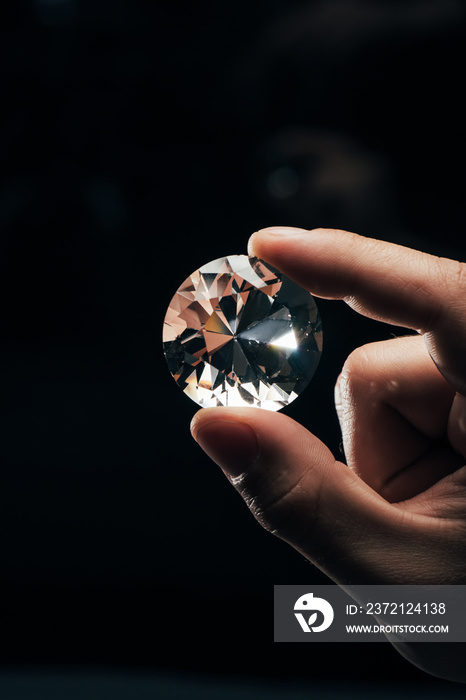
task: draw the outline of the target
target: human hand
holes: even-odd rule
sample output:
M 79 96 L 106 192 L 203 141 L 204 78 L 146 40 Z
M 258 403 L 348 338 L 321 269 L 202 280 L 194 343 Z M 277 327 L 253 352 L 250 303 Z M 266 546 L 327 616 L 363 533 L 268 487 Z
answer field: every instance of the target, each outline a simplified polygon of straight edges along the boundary
M 284 414 L 244 408 L 213 408 L 200 410 L 193 419 L 192 432 L 199 445 L 222 468 L 264 528 L 283 538 L 339 584 L 466 584 L 466 265 L 346 232 L 320 229 L 313 231 L 271 228 L 255 233 L 250 242 L 252 253 L 272 264 L 316 296 L 328 299 L 342 299 L 360 314 L 417 331 L 414 335 L 366 345 L 353 352 L 345 363 L 334 392 L 348 466 L 335 460 L 329 449 L 311 433 Z M 458 676 L 441 661 L 403 649 L 402 653 L 429 672 L 451 678 Z

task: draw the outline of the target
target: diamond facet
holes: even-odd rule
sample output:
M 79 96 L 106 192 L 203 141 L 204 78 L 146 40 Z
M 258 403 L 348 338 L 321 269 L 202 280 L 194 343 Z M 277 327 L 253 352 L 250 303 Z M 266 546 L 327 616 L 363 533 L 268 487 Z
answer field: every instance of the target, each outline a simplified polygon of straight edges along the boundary
M 279 410 L 293 401 L 309 383 L 318 365 L 322 348 L 322 333 L 320 317 L 313 296 L 278 271 L 257 258 L 243 255 L 231 255 L 208 263 L 190 275 L 180 287 L 171 301 L 165 317 L 163 333 L 164 352 L 170 371 L 178 384 L 187 395 L 202 407 L 225 406 L 253 406 L 270 410 Z

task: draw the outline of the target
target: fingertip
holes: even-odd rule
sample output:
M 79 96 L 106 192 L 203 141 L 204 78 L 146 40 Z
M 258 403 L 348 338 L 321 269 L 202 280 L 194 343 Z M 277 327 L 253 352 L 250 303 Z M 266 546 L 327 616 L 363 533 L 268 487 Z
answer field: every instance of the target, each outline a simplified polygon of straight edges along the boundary
M 257 237 L 260 232 L 254 232 L 250 237 L 248 241 L 247 249 L 249 257 L 250 256 L 254 256 L 259 257 L 256 252 L 256 245 Z
M 216 414 L 219 409 L 215 408 L 202 408 L 194 414 L 190 424 L 190 431 L 193 438 L 197 443 L 197 435 L 201 427 L 206 424 L 216 419 Z
M 190 431 L 192 436 L 196 441 L 197 427 L 200 419 L 200 415 L 204 409 L 201 409 L 201 410 L 195 413 L 191 421 L 190 426 Z
M 272 239 L 295 236 L 309 235 L 311 231 L 299 228 L 282 226 L 271 226 L 260 229 L 251 235 L 248 244 L 248 254 L 252 256 L 260 257 L 262 256 L 263 246 Z
M 196 441 L 206 454 L 230 477 L 234 479 L 242 475 L 259 457 L 259 446 L 257 437 L 254 430 L 246 423 L 238 420 L 214 420 L 203 424 L 196 431 Z
M 256 409 L 248 409 L 220 407 L 213 407 L 199 410 L 193 417 L 190 428 L 193 438 L 205 453 L 222 469 L 225 474 L 233 480 L 241 475 L 258 459 L 259 451 L 259 443 L 254 419 L 261 412 Z
M 210 423 L 227 422 L 238 422 L 254 424 L 254 417 L 263 411 L 254 408 L 230 407 L 224 406 L 203 408 L 196 412 L 191 421 L 190 430 L 193 438 L 198 442 L 198 435 L 201 429 Z

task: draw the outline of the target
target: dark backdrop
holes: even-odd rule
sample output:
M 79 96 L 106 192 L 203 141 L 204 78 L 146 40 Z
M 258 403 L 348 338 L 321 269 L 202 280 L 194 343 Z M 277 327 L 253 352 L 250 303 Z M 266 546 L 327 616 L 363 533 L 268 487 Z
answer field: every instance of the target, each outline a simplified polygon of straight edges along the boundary
M 1 36 L 0 335 L 0 506 L 1 664 L 100 664 L 288 678 L 426 680 L 388 645 L 320 646 L 272 644 L 272 584 L 327 581 L 311 564 L 260 528 L 228 483 L 191 440 L 187 426 L 197 407 L 178 390 L 168 373 L 161 350 L 161 329 L 166 306 L 181 281 L 198 266 L 221 255 L 244 252 L 248 237 L 256 228 L 279 224 L 339 227 L 464 260 L 464 4 L 459 0 L 386 2 L 355 0 L 162 3 L 139 0 L 19 0 L 2 9 Z M 332 401 L 333 385 L 346 356 L 358 344 L 388 337 L 395 330 L 360 317 L 338 302 L 320 302 L 324 328 L 324 353 L 317 375 L 304 395 L 286 410 L 339 452 L 339 437 Z

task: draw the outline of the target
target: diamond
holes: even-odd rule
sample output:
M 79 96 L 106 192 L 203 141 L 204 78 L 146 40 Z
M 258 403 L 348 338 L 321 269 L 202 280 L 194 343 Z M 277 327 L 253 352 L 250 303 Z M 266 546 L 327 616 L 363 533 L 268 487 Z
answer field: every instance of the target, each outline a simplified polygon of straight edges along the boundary
M 209 262 L 189 276 L 176 292 L 168 308 L 164 322 L 163 337 L 164 352 L 170 371 L 177 383 L 187 395 L 202 407 L 223 406 L 252 406 L 274 411 L 279 410 L 293 401 L 309 383 L 316 370 L 322 350 L 322 333 L 320 317 L 313 297 L 283 274 L 257 258 L 244 255 L 232 255 Z

